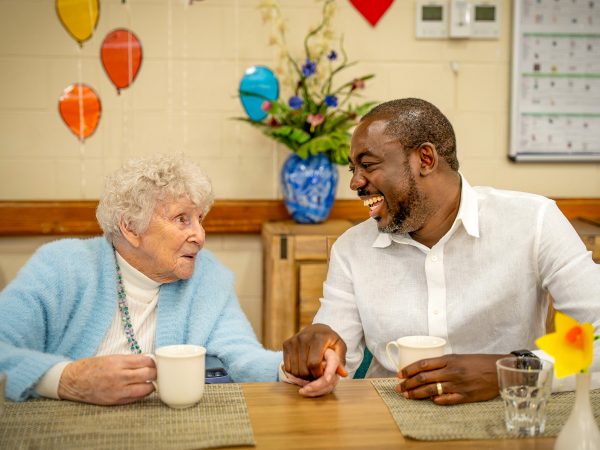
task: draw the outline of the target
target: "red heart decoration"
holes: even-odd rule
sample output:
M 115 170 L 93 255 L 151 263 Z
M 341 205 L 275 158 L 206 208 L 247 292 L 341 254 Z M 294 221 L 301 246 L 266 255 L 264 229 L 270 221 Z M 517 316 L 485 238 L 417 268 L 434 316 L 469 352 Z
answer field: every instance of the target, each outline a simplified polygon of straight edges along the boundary
M 351 4 L 358 10 L 373 27 L 375 26 L 394 1 L 395 0 L 350 0 Z

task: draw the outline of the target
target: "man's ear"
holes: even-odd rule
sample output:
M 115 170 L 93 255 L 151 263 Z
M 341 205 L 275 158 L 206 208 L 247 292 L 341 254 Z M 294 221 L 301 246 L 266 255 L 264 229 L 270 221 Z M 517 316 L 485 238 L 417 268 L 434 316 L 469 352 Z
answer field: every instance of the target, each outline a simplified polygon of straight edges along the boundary
M 439 156 L 436 149 L 435 145 L 426 141 L 425 143 L 421 144 L 417 150 L 419 156 L 420 164 L 420 176 L 426 176 L 433 172 L 437 169 L 439 162 Z
M 128 224 L 127 225 L 122 217 L 119 222 L 119 227 L 121 232 L 123 236 L 128 242 L 132 246 L 136 248 L 139 247 L 141 240 L 139 234 L 131 229 Z

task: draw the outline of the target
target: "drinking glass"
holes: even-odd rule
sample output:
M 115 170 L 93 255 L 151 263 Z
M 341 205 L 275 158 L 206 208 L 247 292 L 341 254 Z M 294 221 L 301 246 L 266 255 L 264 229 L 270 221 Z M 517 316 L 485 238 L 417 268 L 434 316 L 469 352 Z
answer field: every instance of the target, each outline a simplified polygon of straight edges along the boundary
M 553 363 L 532 357 L 508 357 L 497 360 L 497 368 L 500 393 L 505 405 L 505 422 L 507 430 L 512 434 L 523 436 L 534 436 L 544 433 L 546 417 L 546 406 L 551 393 L 553 374 Z

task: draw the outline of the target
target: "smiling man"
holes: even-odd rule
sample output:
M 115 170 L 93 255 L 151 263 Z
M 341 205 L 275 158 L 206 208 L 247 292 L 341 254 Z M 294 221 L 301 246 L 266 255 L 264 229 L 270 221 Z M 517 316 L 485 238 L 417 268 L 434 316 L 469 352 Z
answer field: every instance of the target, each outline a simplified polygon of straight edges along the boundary
M 352 177 L 350 185 L 369 208 L 370 218 L 347 231 L 334 244 L 320 308 L 312 324 L 284 343 L 285 370 L 298 378 L 323 378 L 323 353 L 330 347 L 346 360 L 346 368 L 351 376 L 360 365 L 366 346 L 374 357 L 367 373 L 369 377 L 399 376 L 397 391 L 412 399 L 432 398 L 438 405 L 488 400 L 498 395 L 495 360 L 514 352 L 521 354 L 535 348 L 534 340 L 545 333 L 548 291 L 553 296 L 556 308 L 584 322 L 593 322 L 597 333 L 600 329 L 600 270 L 570 224 L 552 200 L 537 195 L 471 186 L 459 172 L 454 131 L 448 119 L 433 105 L 423 100 L 410 98 L 387 102 L 375 108 L 364 117 L 353 134 L 349 162 Z M 386 343 L 407 335 L 432 335 L 447 339 L 446 356 L 414 362 L 397 373 L 385 353 Z M 338 379 L 329 376 L 331 389 Z

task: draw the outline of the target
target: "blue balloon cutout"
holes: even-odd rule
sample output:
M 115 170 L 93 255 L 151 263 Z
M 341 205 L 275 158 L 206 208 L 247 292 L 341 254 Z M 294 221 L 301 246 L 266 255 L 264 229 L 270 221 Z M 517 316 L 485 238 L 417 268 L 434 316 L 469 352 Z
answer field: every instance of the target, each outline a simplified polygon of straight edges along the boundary
M 251 66 L 245 72 L 240 83 L 239 90 L 241 102 L 249 118 L 254 121 L 261 121 L 269 114 L 260 108 L 265 100 L 272 101 L 277 99 L 279 95 L 279 84 L 277 78 L 270 69 L 264 66 Z

